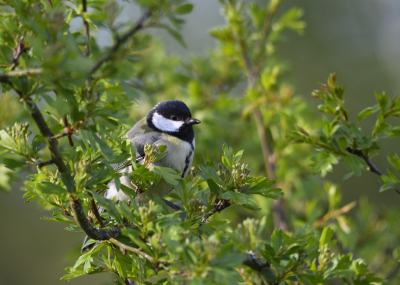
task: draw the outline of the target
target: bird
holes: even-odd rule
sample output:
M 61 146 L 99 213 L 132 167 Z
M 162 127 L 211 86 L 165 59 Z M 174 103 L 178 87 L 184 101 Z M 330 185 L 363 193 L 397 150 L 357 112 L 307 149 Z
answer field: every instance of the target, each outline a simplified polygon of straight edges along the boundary
M 182 179 L 186 177 L 190 170 L 192 165 L 195 148 L 195 136 L 193 126 L 202 122 L 192 117 L 190 110 L 184 102 L 176 100 L 167 100 L 158 103 L 149 111 L 147 115 L 136 123 L 125 135 L 136 149 L 136 163 L 142 164 L 144 161 L 146 144 L 157 146 L 165 145 L 167 154 L 163 159 L 150 163 L 150 168 L 156 166 L 168 167 L 180 172 Z M 154 194 L 156 194 L 161 197 L 165 196 L 172 190 L 173 186 L 169 184 L 163 179 L 156 185 L 152 185 L 143 193 L 138 193 L 134 200 L 140 205 L 148 203 L 148 196 L 151 200 Z M 111 181 L 107 184 L 108 188 L 104 192 L 104 197 L 108 199 L 114 199 L 118 203 L 122 201 L 126 202 L 130 201 L 130 197 L 117 188 L 114 181 Z M 123 166 L 119 173 L 129 173 L 132 171 L 131 164 L 125 162 L 112 165 L 115 171 Z M 135 188 L 127 176 L 121 176 L 120 183 L 135 190 Z M 86 235 L 81 252 L 91 249 L 94 245 L 84 246 L 89 238 Z M 99 208 L 99 212 L 104 211 Z

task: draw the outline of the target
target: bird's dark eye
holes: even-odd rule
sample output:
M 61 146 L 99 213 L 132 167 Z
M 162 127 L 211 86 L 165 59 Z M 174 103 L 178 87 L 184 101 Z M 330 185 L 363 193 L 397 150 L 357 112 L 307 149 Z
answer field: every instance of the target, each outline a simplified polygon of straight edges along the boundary
M 174 115 L 172 115 L 171 118 L 173 121 L 177 121 L 178 119 L 178 117 Z

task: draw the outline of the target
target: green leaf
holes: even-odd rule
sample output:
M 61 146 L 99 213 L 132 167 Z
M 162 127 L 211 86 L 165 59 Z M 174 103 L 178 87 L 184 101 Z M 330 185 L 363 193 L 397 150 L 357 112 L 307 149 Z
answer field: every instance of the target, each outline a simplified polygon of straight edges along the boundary
M 257 205 L 257 204 L 256 200 L 252 197 L 248 195 L 243 193 L 231 192 L 224 192 L 221 198 L 225 200 L 231 200 L 231 199 L 236 203 L 240 205 L 244 204 Z
M 207 179 L 207 183 L 210 189 L 211 193 L 215 194 L 213 195 L 219 196 L 220 194 L 220 190 L 218 186 L 214 181 L 214 180 L 211 179 Z
M 181 177 L 177 171 L 171 168 L 158 166 L 154 166 L 153 168 L 153 172 L 158 176 L 162 177 L 168 183 L 175 186 L 178 185 L 179 181 L 181 178 Z
M 0 130 L 0 146 L 2 146 L 10 150 L 17 151 L 15 142 L 14 141 L 5 130 Z
M 29 165 L 24 161 L 16 160 L 7 158 L 3 158 L 2 160 L 5 166 L 10 169 L 14 171 L 19 171 L 23 169 L 25 167 Z
M 275 251 L 277 252 L 281 247 L 283 243 L 283 231 L 280 227 L 280 229 L 275 229 L 271 237 L 271 244 Z
M 188 3 L 184 4 L 178 7 L 175 11 L 176 14 L 187 14 L 191 12 L 193 8 L 193 5 Z
M 358 115 L 357 119 L 360 121 L 374 113 L 378 112 L 380 110 L 380 106 L 378 105 L 376 105 L 372 107 L 368 107 L 361 111 Z
M 150 247 L 144 242 L 139 239 L 141 235 L 141 234 L 139 231 L 128 228 L 122 228 L 121 230 L 123 235 L 129 237 L 129 239 L 135 243 L 138 247 L 142 248 L 142 250 L 151 256 L 154 256 L 154 253 Z
M 163 24 L 159 24 L 157 25 L 163 28 L 178 42 L 184 47 L 186 48 L 186 45 L 180 33 L 174 29 L 168 26 L 168 25 Z
M 381 110 L 383 113 L 388 105 L 388 100 L 389 102 L 388 96 L 384 93 L 379 93 L 375 92 L 375 96 L 379 104 Z
M 332 238 L 334 234 L 333 230 L 328 227 L 325 227 L 322 232 L 319 242 L 319 246 L 320 248 L 324 245 L 328 243 Z
M 41 219 L 54 222 L 65 223 L 70 223 L 74 224 L 77 223 L 73 220 L 71 220 L 66 217 L 61 213 L 57 211 L 55 211 L 52 218 L 48 217 L 45 217 Z
M 129 207 L 125 201 L 121 201 L 123 202 L 120 202 L 117 208 L 118 212 L 125 218 L 130 222 L 136 222 L 135 216 L 133 215 L 132 211 Z
M 98 202 L 110 215 L 113 218 L 118 222 L 121 223 L 123 222 L 122 218 L 117 209 L 117 206 L 115 202 L 111 200 L 107 199 L 101 195 L 93 191 L 92 194 L 94 197 Z
M 6 167 L 2 164 L 0 164 L 0 191 L 6 192 L 10 192 L 11 188 L 11 182 L 14 176 L 14 172 Z
M 63 194 L 67 193 L 67 190 L 60 186 L 49 182 L 38 182 L 40 183 L 35 183 L 36 188 L 44 194 L 48 195 L 53 194 Z
M 344 161 L 344 163 L 345 167 L 353 172 L 354 172 L 355 175 L 360 176 L 362 171 L 367 169 L 367 165 L 365 161 L 361 158 L 353 154 L 348 154 L 350 155 L 347 155 Z

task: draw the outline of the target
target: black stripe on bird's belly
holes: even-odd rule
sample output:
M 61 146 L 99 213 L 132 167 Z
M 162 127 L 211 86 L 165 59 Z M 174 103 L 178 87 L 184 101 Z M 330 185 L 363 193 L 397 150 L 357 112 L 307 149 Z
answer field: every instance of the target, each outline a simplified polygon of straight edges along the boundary
M 184 176 L 186 172 L 188 169 L 190 161 L 191 156 L 194 150 L 193 142 L 194 141 L 190 142 L 191 148 L 191 150 L 186 157 L 185 162 L 185 167 L 182 173 L 181 177 L 184 178 Z

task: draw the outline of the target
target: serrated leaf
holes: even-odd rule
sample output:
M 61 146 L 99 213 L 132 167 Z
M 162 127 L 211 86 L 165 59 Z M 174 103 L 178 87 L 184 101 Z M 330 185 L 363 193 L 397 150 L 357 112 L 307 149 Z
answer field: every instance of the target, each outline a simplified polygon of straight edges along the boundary
M 256 200 L 252 197 L 248 195 L 243 193 L 231 192 L 224 192 L 221 198 L 225 200 L 230 200 L 232 199 L 235 203 L 240 205 L 244 204 L 257 205 L 257 204 Z

